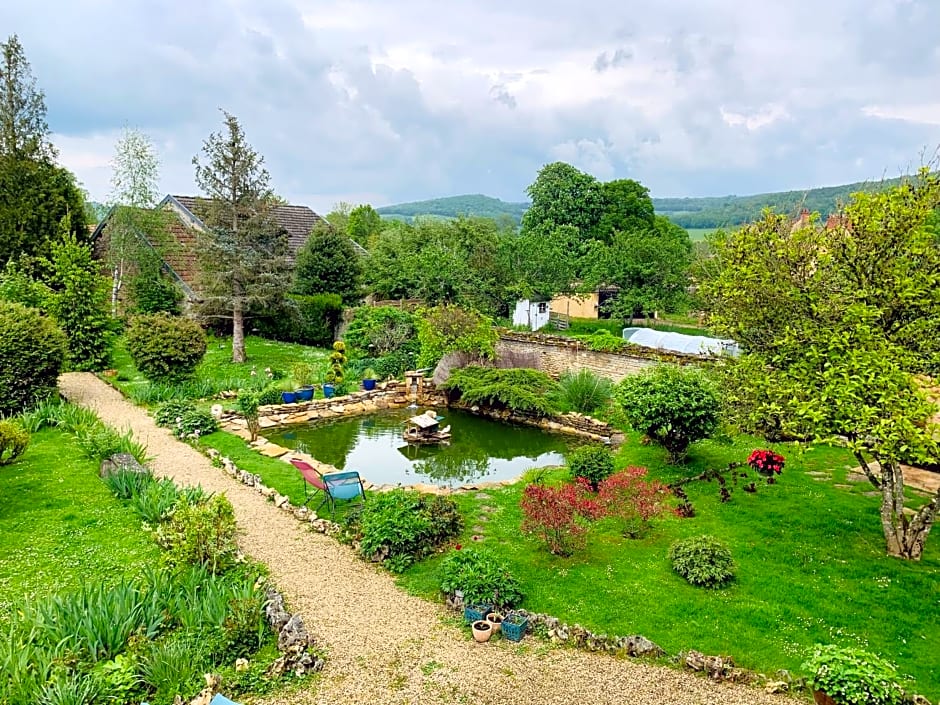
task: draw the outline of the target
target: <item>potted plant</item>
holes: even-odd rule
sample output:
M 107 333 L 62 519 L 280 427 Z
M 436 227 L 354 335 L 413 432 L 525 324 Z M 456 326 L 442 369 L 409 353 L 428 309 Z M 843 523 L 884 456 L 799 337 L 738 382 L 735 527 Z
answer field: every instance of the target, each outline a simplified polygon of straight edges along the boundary
M 492 628 L 495 633 L 499 633 L 501 630 L 501 624 L 504 618 L 500 613 L 496 612 L 491 612 L 486 616 L 486 620 L 492 625 Z
M 309 401 L 313 398 L 314 390 L 313 382 L 315 377 L 316 371 L 314 365 L 308 362 L 302 361 L 298 361 L 292 367 L 292 376 L 297 389 L 295 393 L 297 401 Z
M 494 631 L 490 622 L 483 620 L 478 620 L 473 622 L 472 627 L 473 638 L 478 642 L 481 643 L 488 641 Z
M 362 381 L 363 389 L 367 391 L 374 390 L 376 385 L 376 374 L 373 368 L 369 367 L 362 372 Z
M 296 394 L 294 391 L 282 391 L 281 396 L 283 403 L 294 403 L 297 401 Z
M 486 604 L 473 604 L 469 603 L 464 605 L 464 617 L 466 622 L 470 623 L 481 620 L 485 620 L 487 614 L 492 611 L 492 605 Z
M 898 681 L 896 667 L 878 656 L 857 648 L 817 644 L 811 657 L 802 665 L 809 674 L 809 685 L 813 688 L 815 702 L 819 705 L 900 705 L 904 697 L 904 692 Z
M 500 625 L 503 636 L 508 640 L 516 642 L 521 641 L 528 627 L 528 617 L 523 613 L 516 611 L 510 611 L 504 617 Z

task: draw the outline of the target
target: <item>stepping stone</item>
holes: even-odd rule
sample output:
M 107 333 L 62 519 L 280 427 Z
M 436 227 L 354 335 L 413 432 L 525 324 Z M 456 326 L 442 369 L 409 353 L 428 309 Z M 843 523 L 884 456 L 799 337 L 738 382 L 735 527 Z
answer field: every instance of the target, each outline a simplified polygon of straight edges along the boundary
M 259 452 L 266 457 L 277 458 L 289 452 L 287 448 L 282 447 L 275 444 L 269 444 L 262 447 Z
M 485 531 L 485 527 L 481 526 L 475 526 L 471 528 L 475 535 L 476 534 L 481 534 Z
M 854 489 L 854 485 L 840 484 L 834 484 L 834 487 L 841 489 L 847 489 L 849 490 Z
M 865 474 L 855 471 L 847 473 L 845 480 L 849 482 L 864 483 L 869 482 L 868 478 Z
M 807 471 L 806 475 L 809 475 L 815 478 L 829 478 L 830 476 L 829 472 L 811 471 Z
M 873 491 L 868 491 L 863 493 L 864 496 L 869 497 L 879 497 L 883 494 L 880 491 L 876 490 L 871 490 Z
M 485 492 L 479 492 L 475 494 L 474 498 L 478 500 L 484 500 L 489 499 L 493 496 L 490 495 Z
M 492 513 L 497 511 L 498 510 L 494 507 L 489 505 L 482 505 L 479 507 L 479 511 L 483 513 Z

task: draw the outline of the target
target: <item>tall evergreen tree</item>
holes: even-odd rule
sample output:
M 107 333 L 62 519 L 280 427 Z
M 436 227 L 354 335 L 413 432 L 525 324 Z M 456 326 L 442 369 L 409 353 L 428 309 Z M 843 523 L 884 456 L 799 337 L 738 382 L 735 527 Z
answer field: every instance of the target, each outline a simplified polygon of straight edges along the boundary
M 356 251 L 349 237 L 333 229 L 328 223 L 318 222 L 313 228 L 309 238 L 297 254 L 295 270 L 294 291 L 299 294 L 308 295 L 327 293 L 339 294 L 346 305 L 355 305 L 362 297 L 362 266 L 359 255 Z
M 38 88 L 30 66 L 18 37 L 14 33 L 6 42 L 0 43 L 0 155 L 51 161 L 57 155 L 49 139 L 50 130 L 46 121 L 46 109 L 43 92 Z
M 55 151 L 50 141 L 43 92 L 37 88 L 36 81 L 18 38 L 14 35 L 0 45 L 0 262 L 32 255 L 50 255 L 49 244 L 57 239 L 58 225 L 69 215 L 70 233 L 80 241 L 87 241 L 89 236 L 84 220 L 84 198 L 72 174 L 54 163 Z
M 208 230 L 200 236 L 199 255 L 203 295 L 207 303 L 231 318 L 233 335 L 232 360 L 237 363 L 245 361 L 244 317 L 251 305 L 269 305 L 280 301 L 289 286 L 286 233 L 280 229 L 274 216 L 273 199 L 269 173 L 263 166 L 263 159 L 248 143 L 236 117 L 224 112 L 224 130 L 210 135 L 203 145 L 203 161 L 197 156 L 193 158 L 196 182 L 206 196 L 199 204 L 198 213 Z

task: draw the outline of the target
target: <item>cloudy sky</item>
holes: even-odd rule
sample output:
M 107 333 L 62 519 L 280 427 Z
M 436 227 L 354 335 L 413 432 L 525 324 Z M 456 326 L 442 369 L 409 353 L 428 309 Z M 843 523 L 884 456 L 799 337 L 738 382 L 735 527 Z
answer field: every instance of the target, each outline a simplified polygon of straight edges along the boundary
M 482 193 L 518 202 L 543 164 L 562 159 L 603 179 L 634 177 L 660 196 L 746 194 L 891 177 L 918 165 L 940 142 L 940 0 L 510 0 L 137 0 L 10 0 L 0 4 L 0 34 L 18 33 L 46 99 L 49 122 L 64 165 L 75 172 L 94 199 L 107 198 L 113 145 L 125 124 L 151 135 L 161 155 L 162 189 L 174 193 L 195 193 L 191 160 L 206 137 L 223 126 L 220 107 L 238 116 L 252 145 L 265 157 L 277 193 L 325 212 L 338 200 L 383 204 L 465 193 Z

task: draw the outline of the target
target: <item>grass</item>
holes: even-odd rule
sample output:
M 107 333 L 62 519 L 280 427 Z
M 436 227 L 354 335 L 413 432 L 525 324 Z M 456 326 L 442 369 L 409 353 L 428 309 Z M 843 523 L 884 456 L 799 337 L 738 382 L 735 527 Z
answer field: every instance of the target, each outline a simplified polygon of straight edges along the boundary
M 6 614 L 11 603 L 26 599 L 31 600 L 62 591 L 73 590 L 88 582 L 116 583 L 123 575 L 137 573 L 145 566 L 156 566 L 159 562 L 159 549 L 140 527 L 140 520 L 131 508 L 115 499 L 97 474 L 97 463 L 85 458 L 71 437 L 57 429 L 45 429 L 33 435 L 27 452 L 15 463 L 0 469 L 0 581 L 0 614 Z
M 280 382 L 284 389 L 293 388 L 290 384 L 291 369 L 294 364 L 301 361 L 314 363 L 326 359 L 328 351 L 298 344 L 273 341 L 254 336 L 246 336 L 247 361 L 243 363 L 232 363 L 231 339 L 210 337 L 205 357 L 196 370 L 194 377 L 199 386 L 213 395 L 219 391 L 239 388 L 253 383 L 266 374 L 265 370 L 270 369 L 273 382 Z M 113 364 L 117 374 L 111 381 L 127 396 L 132 398 L 146 390 L 150 383 L 135 367 L 129 354 L 124 347 L 122 338 L 115 347 L 113 355 Z
M 693 241 L 700 241 L 705 239 L 707 235 L 708 235 L 720 229 L 718 228 L 686 228 L 690 238 Z
M 687 649 L 732 655 L 740 665 L 770 674 L 783 667 L 797 673 L 814 642 L 859 645 L 897 662 L 901 672 L 914 678 L 911 688 L 933 699 L 940 696 L 940 586 L 936 579 L 940 565 L 940 547 L 935 536 L 920 564 L 886 558 L 878 514 L 879 498 L 864 495 L 873 488 L 864 482 L 842 490 L 851 456 L 839 449 L 817 448 L 800 455 L 794 447 L 783 450 L 789 462 L 778 484 L 760 487 L 755 495 L 736 490 L 730 503 L 719 503 L 715 483 L 696 483 L 686 488 L 698 514 L 693 519 L 661 518 L 647 539 L 625 540 L 614 525 L 602 521 L 590 532 L 587 549 L 567 559 L 552 556 L 532 539 L 519 534 L 521 485 L 485 492 L 492 497 L 458 496 L 468 529 L 459 540 L 467 546 L 482 526 L 483 543 L 507 560 L 526 593 L 525 607 L 607 634 L 644 634 L 672 653 Z M 737 565 L 737 580 L 724 590 L 694 588 L 673 572 L 666 556 L 670 544 L 681 537 L 711 533 L 729 545 Z M 706 442 L 695 447 L 688 473 L 743 459 L 759 442 L 742 437 L 731 447 Z M 669 481 L 687 472 L 664 464 L 662 451 L 631 440 L 618 454 L 618 465 L 645 465 L 654 476 Z M 404 588 L 437 600 L 439 556 L 413 566 L 400 578 Z M 808 472 L 831 472 L 831 479 L 819 480 Z M 550 481 L 565 479 L 560 471 Z

